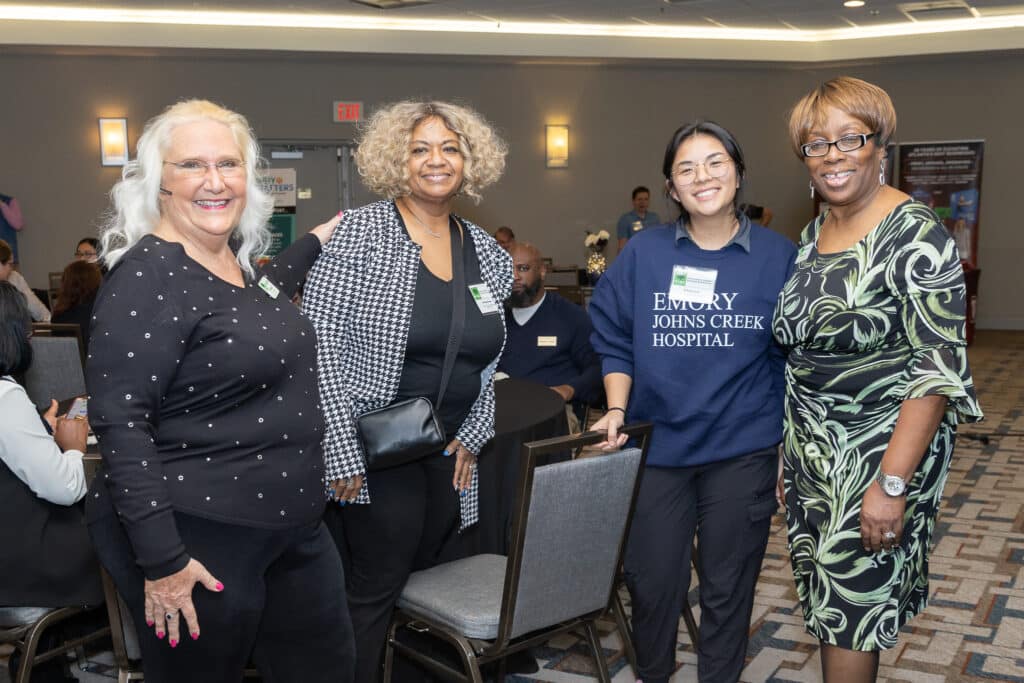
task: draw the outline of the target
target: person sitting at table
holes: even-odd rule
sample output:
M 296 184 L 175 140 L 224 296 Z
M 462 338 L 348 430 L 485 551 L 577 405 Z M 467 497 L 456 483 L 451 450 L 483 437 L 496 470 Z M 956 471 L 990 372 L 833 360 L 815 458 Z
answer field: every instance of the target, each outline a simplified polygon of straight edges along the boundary
M 78 242 L 74 254 L 75 260 L 93 263 L 97 263 L 99 259 L 99 253 L 100 243 L 98 239 L 94 237 L 85 237 Z
M 502 248 L 510 252 L 513 247 L 516 243 L 516 238 L 514 232 L 508 226 L 502 226 L 497 229 L 494 234 L 494 238 Z
M 451 213 L 457 195 L 479 200 L 483 189 L 498 180 L 505 167 L 506 145 L 476 111 L 446 102 L 404 101 L 377 109 L 363 131 L 355 157 L 364 184 L 386 199 L 347 212 L 309 275 L 302 305 L 317 330 L 320 391 L 326 424 L 324 439 L 325 475 L 338 501 L 357 504 L 327 506 L 325 517 L 345 558 L 348 596 L 356 638 L 358 682 L 369 683 L 381 677 L 381 657 L 391 614 L 409 574 L 465 554 L 464 531 L 478 521 L 476 456 L 494 433 L 494 370 L 506 338 L 501 305 L 512 285 L 512 260 L 493 238 L 476 225 Z M 363 445 L 356 427 L 356 416 L 399 400 L 426 397 L 437 407 L 447 347 L 456 349 L 443 401 L 437 408 L 447 446 L 425 457 L 367 474 Z M 464 267 L 466 289 L 453 290 L 457 262 Z M 450 336 L 461 322 L 464 328 L 461 343 L 449 344 Z M 459 296 L 464 298 L 464 314 L 452 324 Z M 410 681 L 411 672 L 395 679 Z
M 512 248 L 514 279 L 512 291 L 506 303 L 508 308 L 506 317 L 508 329 L 506 347 L 497 369 L 511 377 L 531 380 L 545 384 L 561 396 L 566 403 L 571 432 L 578 432 L 585 408 L 600 396 L 602 380 L 600 360 L 590 343 L 590 336 L 593 330 L 589 317 L 581 307 L 556 294 L 548 295 L 544 288 L 547 269 L 539 249 L 528 243 L 517 243 Z
M 77 324 L 81 331 L 83 347 L 88 354 L 90 326 L 94 301 L 103 279 L 99 266 L 93 262 L 82 260 L 75 260 L 65 267 L 62 275 L 61 284 L 51 319 L 52 324 Z
M 20 272 L 14 269 L 14 254 L 12 248 L 6 241 L 0 240 L 0 281 L 10 282 L 24 297 L 32 319 L 36 322 L 50 322 L 51 315 L 47 307 L 36 295 Z
M 0 549 L 0 605 L 7 607 L 58 607 L 102 604 L 103 596 L 97 562 L 83 520 L 81 507 L 75 505 L 88 490 L 82 461 L 88 430 L 87 421 L 58 418 L 56 400 L 41 419 L 23 387 L 14 380 L 31 365 L 32 352 L 29 340 L 31 318 L 22 295 L 12 284 L 0 281 L 0 469 Z M 64 680 L 63 662 L 53 661 L 34 667 L 32 680 Z

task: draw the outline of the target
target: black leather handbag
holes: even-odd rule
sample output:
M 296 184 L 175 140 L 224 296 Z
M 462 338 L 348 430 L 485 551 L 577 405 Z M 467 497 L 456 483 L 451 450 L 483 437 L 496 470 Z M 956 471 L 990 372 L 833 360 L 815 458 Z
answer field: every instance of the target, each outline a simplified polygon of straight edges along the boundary
M 453 300 L 451 324 L 436 408 L 427 397 L 417 397 L 401 400 L 384 407 L 366 412 L 356 417 L 356 425 L 364 450 L 367 471 L 381 470 L 406 464 L 442 450 L 445 445 L 445 432 L 437 411 L 442 403 L 464 332 L 466 296 L 464 252 L 460 230 L 451 230 L 452 263 L 453 267 L 452 292 Z

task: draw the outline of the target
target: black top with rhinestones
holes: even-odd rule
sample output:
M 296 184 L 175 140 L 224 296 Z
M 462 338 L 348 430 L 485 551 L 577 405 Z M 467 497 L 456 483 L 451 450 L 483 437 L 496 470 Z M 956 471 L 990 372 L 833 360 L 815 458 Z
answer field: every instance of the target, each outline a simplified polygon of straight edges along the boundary
M 321 440 L 323 431 L 316 373 L 315 331 L 290 299 L 321 250 L 318 239 L 310 234 L 294 244 L 240 288 L 214 276 L 177 245 L 148 235 L 131 248 L 108 274 L 94 307 L 87 372 L 90 422 L 100 442 L 103 464 L 87 497 L 90 520 L 116 511 L 121 517 L 139 563 L 150 579 L 183 569 L 189 558 L 174 523 L 173 510 L 238 525 L 285 529 L 313 521 L 322 511 L 323 497 Z M 264 276 L 272 286 L 259 286 Z

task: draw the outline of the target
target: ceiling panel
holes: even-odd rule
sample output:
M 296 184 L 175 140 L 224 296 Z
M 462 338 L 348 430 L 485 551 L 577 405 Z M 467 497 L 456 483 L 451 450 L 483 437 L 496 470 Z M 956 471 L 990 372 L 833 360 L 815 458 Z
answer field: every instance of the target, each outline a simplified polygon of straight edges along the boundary
M 662 0 L 481 0 L 437 0 L 428 5 L 382 10 L 343 0 L 297 0 L 290 2 L 275 0 L 106 0 L 100 5 L 117 8 L 240 11 L 244 10 L 446 19 L 473 19 L 485 17 L 503 21 L 566 21 L 584 23 L 627 23 L 637 21 L 664 24 L 707 25 L 708 19 L 727 26 L 777 28 L 787 23 L 804 29 L 836 29 L 849 27 L 851 22 L 858 25 L 909 22 L 897 8 L 907 0 L 868 0 L 866 7 L 855 9 L 843 8 L 841 0 L 688 0 L 669 2 Z M 1018 0 L 976 0 L 969 3 L 984 15 L 1024 12 L 1024 5 Z M 48 0 L 39 4 L 70 6 L 92 4 L 78 0 Z

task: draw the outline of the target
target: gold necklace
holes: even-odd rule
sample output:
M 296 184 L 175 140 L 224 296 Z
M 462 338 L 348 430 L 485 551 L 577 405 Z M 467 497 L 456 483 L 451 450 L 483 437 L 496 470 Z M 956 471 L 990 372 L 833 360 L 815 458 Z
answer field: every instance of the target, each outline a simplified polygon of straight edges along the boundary
M 411 208 L 407 201 L 402 201 L 403 206 L 423 229 L 434 238 L 441 238 L 441 234 L 430 229 L 418 216 Z

